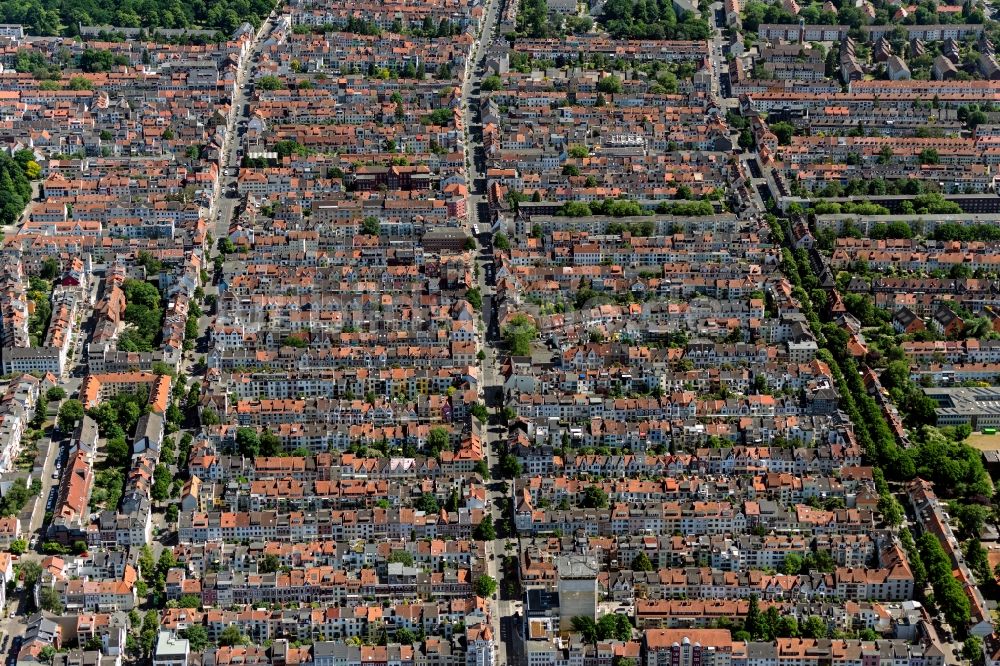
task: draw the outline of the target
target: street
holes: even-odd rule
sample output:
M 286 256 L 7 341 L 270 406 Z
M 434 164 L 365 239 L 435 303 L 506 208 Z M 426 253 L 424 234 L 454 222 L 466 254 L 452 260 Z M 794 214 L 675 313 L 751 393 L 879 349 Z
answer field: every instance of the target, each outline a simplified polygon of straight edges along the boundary
M 210 260 L 219 254 L 214 244 L 219 238 L 228 237 L 229 228 L 239 200 L 236 196 L 241 159 L 242 134 L 250 115 L 250 99 L 253 92 L 253 84 L 250 74 L 261 53 L 263 46 L 271 34 L 280 15 L 276 9 L 266 19 L 258 31 L 246 57 L 241 60 L 234 85 L 234 94 L 227 119 L 225 138 L 219 160 L 219 179 L 211 209 L 213 221 L 210 231 L 214 246 L 208 247 L 206 257 Z M 181 373 L 188 377 L 194 377 L 196 360 L 206 350 L 197 348 L 184 352 L 180 369 Z M 213 317 L 206 312 L 198 320 L 198 341 L 204 339 Z M 218 288 L 210 283 L 203 286 L 205 295 L 218 296 Z M 212 266 L 209 260 L 206 269 L 211 273 Z
M 214 224 L 211 231 L 214 240 L 228 235 L 230 224 L 238 199 L 230 196 L 230 191 L 236 188 L 241 160 L 241 129 L 250 116 L 250 108 L 249 101 L 253 91 L 253 83 L 250 79 L 250 72 L 258 60 L 263 46 L 275 26 L 275 22 L 279 15 L 276 9 L 263 23 L 257 33 L 248 55 L 240 63 L 235 84 L 235 92 L 227 122 L 224 144 L 219 165 L 219 185 L 216 195 Z M 213 246 L 209 251 L 210 255 L 216 254 Z
M 712 72 L 711 85 L 711 95 L 714 102 L 724 110 L 729 110 L 738 107 L 738 100 L 730 96 L 729 83 L 729 65 L 724 51 L 728 45 L 722 29 L 725 25 L 723 6 L 721 2 L 715 2 L 710 7 L 710 15 L 714 18 L 710 22 L 712 33 L 709 58 Z
M 482 364 L 482 380 L 487 406 L 492 408 L 502 404 L 502 394 L 494 345 L 499 336 L 495 319 L 495 293 L 492 285 L 494 268 L 491 226 L 485 196 L 485 156 L 483 152 L 479 107 L 481 81 L 485 74 L 485 59 L 496 30 L 501 0 L 488 0 L 483 24 L 464 73 L 462 86 L 464 141 L 469 189 L 467 229 L 476 237 L 478 229 L 485 231 L 478 235 L 479 247 L 475 260 L 478 266 L 477 285 L 482 296 L 483 339 L 486 356 Z M 497 648 L 495 663 L 501 666 L 523 663 L 523 651 L 515 649 L 520 638 L 519 600 L 504 599 L 502 566 L 506 538 L 486 542 L 487 573 L 501 584 L 491 618 L 494 638 Z M 504 506 L 511 500 L 498 489 L 504 484 L 495 483 L 489 486 L 489 502 L 494 525 L 502 519 Z M 499 461 L 497 447 L 500 441 L 499 428 L 487 427 L 485 456 L 490 469 L 495 469 Z

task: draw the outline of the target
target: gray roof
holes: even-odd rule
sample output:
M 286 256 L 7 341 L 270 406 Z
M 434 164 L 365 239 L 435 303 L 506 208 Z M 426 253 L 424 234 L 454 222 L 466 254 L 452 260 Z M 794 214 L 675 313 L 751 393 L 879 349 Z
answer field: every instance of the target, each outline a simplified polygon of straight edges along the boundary
M 92 446 L 96 444 L 99 435 L 98 426 L 95 420 L 85 414 L 83 419 L 78 425 L 74 435 L 75 440 Z
M 186 655 L 189 651 L 188 640 L 175 636 L 172 632 L 166 631 L 159 631 L 155 652 L 155 658 L 164 657 L 178 657 Z
M 137 423 L 135 435 L 133 442 L 137 441 L 145 437 L 158 445 L 163 432 L 164 420 L 162 415 L 154 412 L 149 412 L 141 417 Z

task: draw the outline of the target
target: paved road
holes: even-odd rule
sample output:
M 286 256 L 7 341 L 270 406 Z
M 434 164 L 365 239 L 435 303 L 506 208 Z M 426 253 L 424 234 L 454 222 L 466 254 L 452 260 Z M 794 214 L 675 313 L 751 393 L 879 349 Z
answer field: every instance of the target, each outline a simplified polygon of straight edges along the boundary
M 220 187 L 216 197 L 215 220 L 211 233 L 216 240 L 228 234 L 229 225 L 238 200 L 227 196 L 231 188 L 237 183 L 240 160 L 239 151 L 241 144 L 241 136 L 239 132 L 242 122 L 249 120 L 249 104 L 253 90 L 253 82 L 250 75 L 280 15 L 276 9 L 265 21 L 257 33 L 247 57 L 243 59 L 237 74 L 235 86 L 236 91 L 227 123 L 225 143 L 220 162 Z M 215 253 L 214 246 L 209 252 Z
M 480 84 L 483 77 L 486 55 L 494 38 L 500 9 L 503 0 L 487 0 L 486 11 L 481 29 L 464 72 L 462 88 L 463 108 L 463 124 L 465 131 L 465 142 L 467 169 L 467 178 L 470 185 L 470 199 L 468 203 L 469 224 L 475 224 L 477 220 L 478 203 L 482 201 L 485 190 L 484 173 L 480 170 L 484 167 L 481 139 L 481 127 L 478 123 L 479 115 Z
M 724 109 L 730 109 L 738 106 L 738 100 L 729 96 L 728 75 L 728 62 L 725 56 L 725 49 L 728 43 L 722 32 L 724 25 L 723 6 L 721 2 L 715 2 L 710 7 L 709 23 L 712 30 L 712 36 L 710 42 L 710 59 L 712 68 L 711 91 L 712 99 Z
M 53 479 L 56 462 L 61 456 L 62 448 L 58 440 L 53 441 L 46 437 L 38 439 L 38 448 L 45 456 L 40 479 L 42 486 L 41 491 L 33 503 L 30 518 L 27 525 L 23 525 L 29 539 L 37 535 L 39 544 L 45 541 L 41 531 L 45 514 L 48 509 L 48 501 L 53 490 L 58 494 L 59 479 Z
M 235 82 L 235 92 L 228 117 L 224 143 L 220 163 L 220 180 L 211 208 L 214 218 L 210 231 L 214 242 L 229 234 L 229 226 L 239 200 L 234 196 L 230 198 L 230 192 L 234 190 L 238 180 L 241 140 L 240 129 L 249 119 L 250 101 L 253 90 L 251 72 L 257 61 L 280 16 L 277 8 L 265 21 L 258 31 L 247 55 L 241 62 Z M 187 377 L 194 377 L 194 366 L 197 360 L 207 350 L 197 348 L 184 354 L 180 370 Z M 198 339 L 203 340 L 212 319 L 207 313 L 198 320 Z M 211 284 L 203 286 L 206 295 L 218 295 L 217 287 Z M 211 259 L 219 253 L 214 245 L 208 249 L 208 255 Z M 210 264 L 207 269 L 211 274 L 212 268 Z
M 502 0 L 487 0 L 484 21 L 463 76 L 462 84 L 464 140 L 470 197 L 467 203 L 469 229 L 473 234 L 477 224 L 488 225 L 488 217 L 484 215 L 485 191 L 484 156 L 481 143 L 482 129 L 479 123 L 479 91 L 487 52 L 494 37 Z M 494 303 L 492 249 L 489 233 L 480 237 L 481 248 L 476 258 L 479 268 L 478 286 L 483 297 L 483 331 L 488 342 L 495 341 L 496 327 L 493 315 Z M 515 637 L 513 627 L 519 624 L 514 615 L 517 605 L 514 601 L 499 598 L 499 593 L 492 616 L 492 627 L 497 649 L 494 662 L 500 666 L 520 663 L 520 659 L 509 659 L 508 655 L 517 651 L 508 649 Z M 495 349 L 487 344 L 482 379 L 488 406 L 497 404 L 499 383 Z M 505 539 L 486 543 L 488 574 L 502 584 L 502 573 L 500 567 L 503 560 Z M 491 513 L 495 524 L 502 518 L 503 508 L 509 500 L 493 486 L 489 493 Z M 498 462 L 497 447 L 500 435 L 489 427 L 486 437 L 487 464 L 494 469 Z

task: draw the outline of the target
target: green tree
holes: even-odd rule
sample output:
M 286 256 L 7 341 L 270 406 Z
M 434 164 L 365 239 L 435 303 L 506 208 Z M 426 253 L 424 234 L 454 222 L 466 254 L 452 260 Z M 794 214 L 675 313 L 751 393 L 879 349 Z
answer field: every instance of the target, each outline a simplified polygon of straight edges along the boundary
M 159 615 L 157 611 L 152 609 L 147 611 L 144 617 L 140 637 L 140 644 L 145 654 L 150 654 L 156 642 L 159 628 Z
M 608 614 L 601 617 L 596 623 L 597 639 L 600 641 L 612 639 L 615 637 L 616 629 L 617 627 L 616 616 L 612 614 Z
M 48 257 L 43 260 L 40 276 L 45 280 L 52 281 L 59 275 L 60 269 L 60 265 L 59 260 L 54 257 Z
M 482 403 L 476 402 L 471 405 L 469 409 L 471 415 L 480 421 L 485 423 L 489 417 L 488 409 Z M 483 358 L 479 360 L 485 360 L 485 352 Z M 487 476 L 483 478 L 488 478 L 488 469 L 487 470 Z
M 78 65 L 81 70 L 88 73 L 105 72 L 109 71 L 115 67 L 128 64 L 128 60 L 126 56 L 122 55 L 117 55 L 107 50 L 99 50 L 87 48 L 83 52 L 79 58 Z
M 143 545 L 140 549 L 138 562 L 141 575 L 147 579 L 155 575 L 155 562 L 152 550 L 148 545 Z
M 976 576 L 980 584 L 985 584 L 992 580 L 991 572 L 988 562 L 988 555 L 986 549 L 982 546 L 980 540 L 976 537 L 972 537 L 965 545 L 965 556 L 966 562 L 970 569 Z
M 409 551 L 403 550 L 393 550 L 387 560 L 388 563 L 400 563 L 406 566 L 413 566 L 414 562 L 413 556 Z
M 772 605 L 764 613 L 762 619 L 762 639 L 766 641 L 773 641 L 777 634 L 781 622 L 782 616 L 777 607 Z
M 275 555 L 270 553 L 265 555 L 258 563 L 258 571 L 261 573 L 275 573 L 280 567 L 280 559 Z
M 795 553 L 790 553 L 785 556 L 782 568 L 783 573 L 790 575 L 796 575 L 801 571 L 803 563 L 803 558 Z
M 428 455 L 433 457 L 438 455 L 441 451 L 450 447 L 450 431 L 445 427 L 438 426 L 431 429 L 428 435 L 426 448 Z
M 473 308 L 477 311 L 481 311 L 483 303 L 481 291 L 478 287 L 474 287 L 467 290 L 466 295 L 466 299 Z
M 632 560 L 630 567 L 632 571 L 641 571 L 646 572 L 654 570 L 653 564 L 645 552 L 639 552 Z
M 481 85 L 481 90 L 487 92 L 497 91 L 501 89 L 503 85 L 502 79 L 496 75 L 491 75 L 483 78 Z
M 169 498 L 170 485 L 173 477 L 168 467 L 164 464 L 160 463 L 154 468 L 154 479 L 151 491 L 151 496 L 154 501 L 163 501 Z
M 491 598 L 497 589 L 497 583 L 495 579 L 486 574 L 482 574 L 476 579 L 475 586 L 475 593 L 479 596 L 485 598 Z
M 791 615 L 784 615 L 781 618 L 776 629 L 776 635 L 782 637 L 798 637 L 799 633 L 797 618 Z
M 223 237 L 218 239 L 217 244 L 217 248 L 221 254 L 226 255 L 234 253 L 237 251 L 235 243 L 228 237 Z
M 179 632 L 182 637 L 189 641 L 189 647 L 192 652 L 200 652 L 209 646 L 209 640 L 207 631 L 203 625 L 198 624 L 194 624 Z
M 528 318 L 523 315 L 515 315 L 510 322 L 502 331 L 502 336 L 509 347 L 512 355 L 519 356 L 526 356 L 531 354 L 531 342 L 537 338 L 538 332 L 533 323 Z
M 961 534 L 965 538 L 973 537 L 981 533 L 986 520 L 990 515 L 990 508 L 979 504 L 974 504 L 956 501 L 948 502 L 948 509 L 951 516 L 958 522 Z
M 396 642 L 402 645 L 411 645 L 417 641 L 417 637 L 415 633 L 404 627 L 395 630 L 394 637 Z
M 93 87 L 93 81 L 85 76 L 74 76 L 69 79 L 67 83 L 67 88 L 72 91 L 78 91 L 91 90 Z
M 749 599 L 748 610 L 744 622 L 744 630 L 749 633 L 753 640 L 759 640 L 762 633 L 762 619 L 759 608 L 758 595 L 752 594 Z
M 173 551 L 169 548 L 164 548 L 157 561 L 156 568 L 157 575 L 165 578 L 170 569 L 176 567 L 177 563 Z
M 279 77 L 271 75 L 261 77 L 257 82 L 257 85 L 261 90 L 272 91 L 284 88 L 283 82 Z
M 565 203 L 561 210 L 561 214 L 568 217 L 587 217 L 593 215 L 593 211 L 587 203 L 572 201 Z
M 378 236 L 381 232 L 380 222 L 378 218 L 373 216 L 368 216 L 363 219 L 361 227 L 362 234 Z
M 590 485 L 584 489 L 583 495 L 579 503 L 580 508 L 606 508 L 608 505 L 608 497 L 606 492 L 601 488 L 595 485 Z
M 278 456 L 282 454 L 283 447 L 280 438 L 274 433 L 266 429 L 259 435 L 260 455 L 271 457 Z M 307 450 L 305 455 L 309 455 Z
M 595 645 L 598 640 L 598 633 L 597 626 L 593 618 L 586 616 L 574 616 L 571 621 L 573 631 L 581 634 L 584 642 Z
M 414 508 L 423 512 L 429 515 L 437 514 L 440 510 L 439 504 L 435 496 L 431 493 L 425 491 L 414 503 Z
M 108 440 L 105 447 L 106 459 L 106 463 L 109 467 L 116 468 L 122 468 L 129 462 L 130 456 L 130 448 L 123 436 L 117 436 Z
M 803 637 L 816 639 L 827 638 L 828 630 L 826 623 L 818 615 L 810 615 L 801 626 L 801 633 Z
M 963 658 L 974 664 L 982 663 L 984 653 L 982 639 L 977 636 L 973 635 L 966 638 L 962 647 L 962 654 Z
M 778 140 L 779 144 L 784 145 L 789 145 L 796 128 L 790 123 L 784 122 L 771 123 L 769 127 L 772 133 L 774 133 Z
M 219 637 L 219 646 L 231 646 L 240 645 L 246 642 L 246 639 L 237 626 L 233 624 L 226 627 L 221 633 Z
M 237 429 L 235 439 L 238 452 L 243 456 L 249 458 L 256 458 L 260 453 L 260 438 L 255 428 L 242 427 Z
M 491 477 L 488 465 L 485 460 L 478 460 L 474 466 L 473 471 L 479 474 L 484 481 L 488 481 Z
M 520 477 L 522 469 L 519 460 L 513 455 L 508 453 L 501 456 L 498 468 L 501 478 L 512 479 Z
M 21 561 L 19 571 L 23 584 L 26 589 L 32 588 L 39 580 L 42 572 L 40 564 L 36 561 Z
M 616 640 L 624 642 L 631 640 L 633 635 L 633 628 L 629 617 L 623 614 L 614 614 L 616 624 L 614 636 Z
M 201 605 L 201 598 L 194 594 L 185 594 L 180 597 L 177 602 L 178 608 L 191 609 L 198 609 Z
M 616 94 L 621 93 L 623 89 L 622 81 L 617 75 L 607 75 L 600 79 L 597 85 L 597 89 L 600 93 L 609 94 Z
M 39 606 L 44 610 L 57 615 L 62 613 L 63 607 L 60 595 L 53 587 L 44 586 L 39 593 Z
M 478 525 L 474 529 L 472 535 L 474 539 L 482 541 L 491 541 L 496 539 L 496 532 L 491 515 L 486 514 Z
M 64 432 L 71 432 L 74 428 L 76 423 L 82 420 L 84 415 L 84 409 L 82 404 L 79 400 L 73 399 L 65 401 L 60 407 L 58 415 L 58 422 L 60 430 Z
M 17 515 L 24 507 L 32 496 L 37 495 L 40 487 L 34 483 L 29 488 L 25 479 L 23 477 L 17 479 L 12 483 L 7 492 L 0 500 L 0 516 L 7 517 Z

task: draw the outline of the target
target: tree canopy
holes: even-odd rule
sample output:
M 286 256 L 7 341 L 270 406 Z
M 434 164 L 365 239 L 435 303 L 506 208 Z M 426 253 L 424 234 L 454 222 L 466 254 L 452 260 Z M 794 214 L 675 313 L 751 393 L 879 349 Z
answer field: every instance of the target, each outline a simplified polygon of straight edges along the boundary
M 660 39 L 705 40 L 709 38 L 710 34 L 708 23 L 695 13 L 677 12 L 671 0 L 609 0 L 604 6 L 600 20 L 611 35 L 617 39 Z
M 28 171 L 29 164 L 38 165 L 34 161 L 34 154 L 30 151 L 19 151 L 13 158 L 0 152 L 0 224 L 9 225 L 17 221 L 31 197 L 31 187 Z
M 497 581 L 488 575 L 484 574 L 476 578 L 475 589 L 476 594 L 481 597 L 488 598 L 492 596 L 496 591 L 498 586 Z
M 79 26 L 105 24 L 134 28 L 145 28 L 150 35 L 158 28 L 180 29 L 185 28 L 216 29 L 229 34 L 245 20 L 258 28 L 273 7 L 273 3 L 263 0 L 192 0 L 188 2 L 148 0 L 117 0 L 113 2 L 102 2 L 98 0 L 75 0 L 57 3 L 46 0 L 13 0 L 0 4 L 0 23 L 22 23 L 30 33 L 44 35 L 77 35 Z M 204 37 L 191 37 L 191 41 L 205 41 Z

